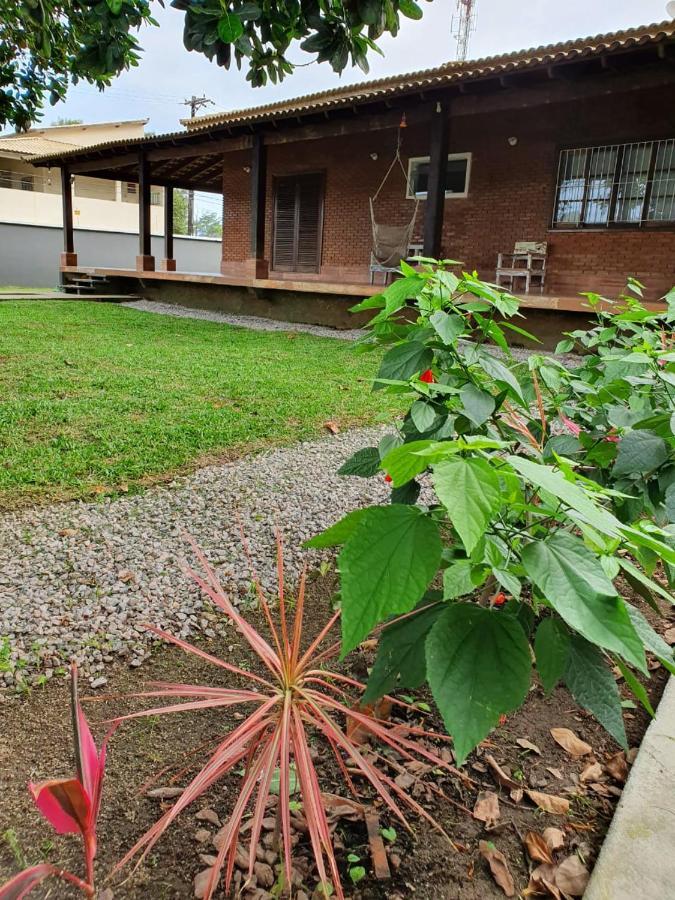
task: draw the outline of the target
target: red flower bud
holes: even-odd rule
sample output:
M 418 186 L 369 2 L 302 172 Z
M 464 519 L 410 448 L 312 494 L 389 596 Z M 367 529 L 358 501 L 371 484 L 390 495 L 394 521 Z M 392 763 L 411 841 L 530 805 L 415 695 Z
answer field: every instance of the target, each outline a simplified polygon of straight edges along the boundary
M 499 607 L 503 606 L 506 602 L 506 595 L 502 592 L 498 592 L 493 599 L 493 606 Z
M 428 369 L 420 375 L 420 381 L 428 384 L 435 383 L 436 380 L 433 373 L 431 369 Z
M 507 720 L 507 716 L 505 714 L 501 714 L 499 717 L 499 725 L 501 726 L 505 724 Z
M 386 474 L 384 480 L 386 481 L 384 482 L 390 483 L 393 481 L 392 477 L 390 474 Z

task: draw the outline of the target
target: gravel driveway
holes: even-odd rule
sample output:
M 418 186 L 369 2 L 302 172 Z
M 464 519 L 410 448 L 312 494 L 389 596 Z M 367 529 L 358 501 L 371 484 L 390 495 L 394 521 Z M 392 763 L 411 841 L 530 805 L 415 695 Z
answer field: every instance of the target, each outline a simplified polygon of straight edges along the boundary
M 151 488 L 140 495 L 89 503 L 67 503 L 0 514 L 0 636 L 0 683 L 11 686 L 22 680 L 38 684 L 75 658 L 96 687 L 104 683 L 103 668 L 119 657 L 139 666 L 151 645 L 141 625 L 149 621 L 183 636 L 201 631 L 213 635 L 221 619 L 203 606 L 201 596 L 180 570 L 180 559 L 189 551 L 181 532 L 190 532 L 218 568 L 226 586 L 243 598 L 250 590 L 250 578 L 239 535 L 238 518 L 251 547 L 254 564 L 264 584 L 275 588 L 275 552 L 273 528 L 276 523 L 285 536 L 286 558 L 290 575 L 299 571 L 303 557 L 300 543 L 357 506 L 383 502 L 389 491 L 381 479 L 342 478 L 334 474 L 341 463 L 355 450 L 378 441 L 383 429 L 362 429 L 245 458 L 233 463 L 207 467 L 165 486 Z

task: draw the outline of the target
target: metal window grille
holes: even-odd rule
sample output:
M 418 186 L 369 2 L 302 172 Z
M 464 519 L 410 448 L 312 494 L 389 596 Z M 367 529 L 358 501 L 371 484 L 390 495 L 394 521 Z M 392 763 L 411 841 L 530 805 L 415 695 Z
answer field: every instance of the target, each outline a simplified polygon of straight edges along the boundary
M 593 228 L 675 222 L 675 139 L 640 142 L 563 150 L 560 155 L 553 225 L 560 228 Z

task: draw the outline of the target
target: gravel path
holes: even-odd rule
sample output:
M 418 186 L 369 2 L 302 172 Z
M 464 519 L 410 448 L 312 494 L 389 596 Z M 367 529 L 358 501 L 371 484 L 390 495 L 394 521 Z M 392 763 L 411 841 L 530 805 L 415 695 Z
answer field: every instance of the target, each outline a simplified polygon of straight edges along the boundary
M 146 312 L 211 321 L 257 330 L 266 331 L 302 332 L 321 337 L 330 337 L 342 340 L 353 341 L 367 333 L 360 329 L 346 329 L 342 330 L 316 325 L 278 321 L 261 317 L 235 315 L 145 300 L 126 302 L 118 305 Z
M 78 502 L 0 514 L 0 636 L 0 685 L 16 686 L 17 682 L 39 683 L 75 658 L 96 687 L 104 685 L 104 666 L 120 658 L 137 667 L 149 650 L 150 642 L 141 625 L 148 621 L 184 636 L 201 631 L 213 636 L 223 618 L 210 613 L 199 592 L 180 571 L 180 559 L 189 553 L 182 535 L 183 529 L 192 535 L 219 569 L 224 585 L 244 598 L 250 590 L 250 578 L 239 536 L 238 516 L 250 546 L 255 568 L 268 589 L 276 586 L 273 526 L 277 524 L 284 535 L 289 575 L 297 574 L 304 558 L 300 543 L 357 506 L 383 502 L 388 495 L 388 487 L 379 479 L 340 478 L 335 473 L 341 462 L 359 448 L 378 441 L 384 429 L 362 429 L 245 458 L 234 463 L 208 467 L 165 486 L 150 489 L 140 495 L 92 503 Z

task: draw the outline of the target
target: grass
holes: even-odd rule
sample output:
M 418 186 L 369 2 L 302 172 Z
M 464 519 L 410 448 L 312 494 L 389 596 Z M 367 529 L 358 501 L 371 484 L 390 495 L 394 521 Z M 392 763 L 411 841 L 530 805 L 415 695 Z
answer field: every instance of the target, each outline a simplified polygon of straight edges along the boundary
M 0 506 L 7 508 L 31 501 L 73 498 L 136 489 L 149 482 L 199 464 L 326 433 L 322 423 L 332 419 L 342 427 L 373 422 L 386 399 L 372 394 L 369 386 L 378 361 L 373 355 L 356 354 L 351 343 L 301 334 L 248 331 L 209 322 L 154 315 L 108 304 L 59 301 L 8 301 L 0 305 Z

